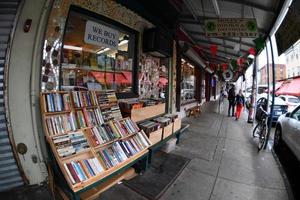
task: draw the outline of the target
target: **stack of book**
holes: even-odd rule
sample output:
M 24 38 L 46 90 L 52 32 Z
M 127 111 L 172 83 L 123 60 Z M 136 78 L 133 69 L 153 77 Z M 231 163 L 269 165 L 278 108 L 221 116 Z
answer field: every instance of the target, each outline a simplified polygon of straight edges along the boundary
M 96 127 L 93 127 L 91 130 L 92 137 L 94 142 L 95 146 L 98 145 L 104 144 L 111 141 L 116 139 L 120 136 L 114 133 L 113 133 L 110 127 L 110 125 L 106 124 L 104 124 L 104 125 Z
M 126 118 L 124 119 L 115 121 L 114 123 L 120 134 L 121 135 L 124 137 L 125 137 L 132 134 L 140 132 L 139 131 L 139 127 L 135 124 L 137 123 L 133 122 L 130 118 Z
M 158 118 L 154 118 L 153 121 L 161 124 L 162 127 L 164 127 L 170 124 L 171 123 L 171 119 L 166 117 L 156 117 Z
M 107 122 L 111 120 L 117 120 L 122 118 L 122 116 L 118 105 L 114 105 L 116 106 L 108 107 L 102 107 L 101 110 L 103 116 L 104 122 Z
M 98 105 L 96 95 L 94 91 L 72 91 L 72 96 L 75 108 L 86 107 L 94 106 Z
M 44 108 L 46 112 L 54 112 L 69 111 L 70 109 L 70 95 L 67 93 L 47 93 L 43 95 L 45 108 Z
M 147 121 L 140 123 L 139 126 L 147 135 L 150 135 L 148 134 L 157 130 L 161 127 L 161 124 L 156 122 L 150 121 Z
M 75 131 L 78 129 L 75 117 L 73 113 L 72 112 L 69 114 L 59 115 L 53 116 L 49 116 L 46 118 L 46 122 L 48 133 L 51 137 L 51 135 L 63 134 L 71 131 Z
M 104 162 L 107 168 L 108 169 L 115 166 L 141 151 L 146 148 L 150 145 L 149 143 L 143 134 L 144 133 L 138 132 L 137 134 L 130 138 L 126 140 L 122 141 L 117 141 L 115 142 L 110 146 L 99 151 L 99 155 L 100 157 Z
M 89 148 L 89 146 L 85 137 L 82 131 L 77 131 L 79 132 L 75 132 L 68 134 L 62 135 L 53 137 L 53 142 L 56 148 L 57 152 L 60 157 L 66 157 L 70 155 L 75 154 L 85 149 Z
M 177 114 L 167 114 L 163 116 L 172 120 L 170 121 L 173 122 L 174 122 L 176 118 L 177 120 L 178 116 Z
M 104 170 L 99 161 L 95 157 L 93 158 L 80 160 L 78 161 L 73 161 L 69 163 L 64 163 L 64 167 L 73 185 L 74 184 L 79 183 L 84 181 L 99 174 L 104 171 Z
M 96 109 L 91 108 L 93 109 L 83 109 L 83 112 L 88 126 L 93 127 L 91 126 L 96 126 L 100 125 L 104 123 L 104 121 L 103 117 L 99 108 L 94 108 Z

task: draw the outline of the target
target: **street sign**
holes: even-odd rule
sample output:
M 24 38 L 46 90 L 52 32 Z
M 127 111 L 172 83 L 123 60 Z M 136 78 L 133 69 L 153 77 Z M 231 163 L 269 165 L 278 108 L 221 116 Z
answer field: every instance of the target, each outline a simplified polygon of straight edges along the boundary
M 258 33 L 256 19 L 252 18 L 220 18 L 218 19 L 206 19 L 205 22 L 205 33 L 207 37 L 237 37 L 252 38 L 258 37 Z

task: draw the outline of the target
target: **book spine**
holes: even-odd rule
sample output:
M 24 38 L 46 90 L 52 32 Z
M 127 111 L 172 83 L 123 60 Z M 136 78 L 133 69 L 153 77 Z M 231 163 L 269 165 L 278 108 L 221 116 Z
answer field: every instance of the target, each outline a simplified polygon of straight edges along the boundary
M 73 185 L 74 184 L 76 183 L 72 175 L 71 174 L 71 173 L 68 168 L 66 163 L 64 163 L 64 166 L 65 170 L 67 173 Z
M 76 183 L 77 183 L 81 182 L 79 177 L 76 172 L 75 168 L 73 167 L 72 163 L 67 163 L 67 166 L 70 171 L 70 172 Z
M 90 159 L 86 159 L 88 160 L 83 160 L 83 162 L 84 162 L 86 166 L 89 171 L 89 173 L 93 176 L 97 175 L 96 174 L 96 173 L 92 168 L 89 162 Z

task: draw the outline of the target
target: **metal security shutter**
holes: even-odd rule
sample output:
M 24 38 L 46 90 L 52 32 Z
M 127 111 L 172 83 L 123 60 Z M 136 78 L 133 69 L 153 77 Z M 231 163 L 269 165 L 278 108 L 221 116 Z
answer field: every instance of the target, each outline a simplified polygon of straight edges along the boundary
M 6 57 L 7 50 L 9 46 L 11 33 L 14 27 L 15 18 L 17 13 L 18 8 L 20 4 L 20 0 L 9 0 L 3 1 L 1 0 L 0 3 L 0 191 L 5 191 L 24 184 L 23 180 L 20 174 L 13 152 L 9 138 L 6 118 L 6 114 L 4 98 L 4 85 L 5 77 L 4 77 Z

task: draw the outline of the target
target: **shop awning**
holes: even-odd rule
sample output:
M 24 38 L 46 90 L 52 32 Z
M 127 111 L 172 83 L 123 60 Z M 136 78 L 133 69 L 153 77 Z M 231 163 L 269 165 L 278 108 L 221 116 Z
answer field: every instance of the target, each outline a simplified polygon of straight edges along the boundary
M 131 84 L 132 82 L 132 72 L 128 71 L 122 71 L 122 74 L 125 76 L 126 80 L 126 82 L 124 79 L 124 84 Z
M 103 84 L 107 83 L 106 84 L 118 83 L 116 84 L 128 84 L 129 81 L 127 80 L 126 76 L 122 73 L 115 73 L 115 78 L 113 72 L 91 72 L 91 73 L 99 83 Z
M 160 77 L 159 79 L 159 83 L 163 85 L 163 86 L 167 85 L 168 81 L 168 79 L 164 77 Z
M 275 93 L 284 83 L 284 81 L 280 81 L 276 83 L 275 86 Z M 272 85 L 270 85 L 270 91 L 272 94 L 273 88 L 272 90 Z M 268 92 L 268 89 L 266 89 L 265 92 Z
M 284 83 L 275 93 L 277 94 L 275 95 L 289 95 L 298 96 L 299 98 L 300 94 L 300 78 L 295 78 L 297 79 L 294 79 L 289 82 Z

